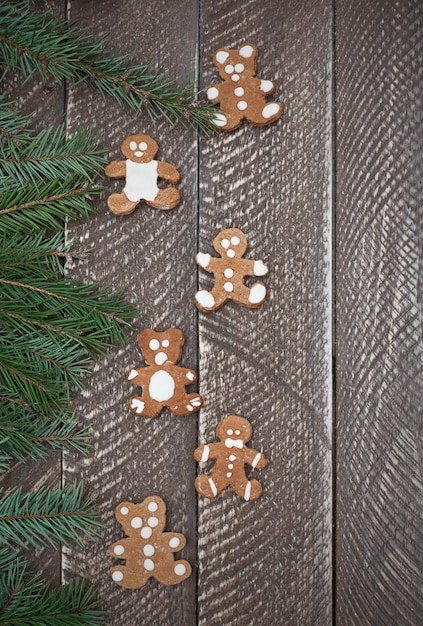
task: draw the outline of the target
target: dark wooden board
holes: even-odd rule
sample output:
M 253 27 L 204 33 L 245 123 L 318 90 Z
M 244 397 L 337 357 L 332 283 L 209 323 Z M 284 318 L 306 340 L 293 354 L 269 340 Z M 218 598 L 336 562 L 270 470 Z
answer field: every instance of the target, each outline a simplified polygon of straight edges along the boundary
M 421 624 L 423 619 L 422 486 L 421 408 L 422 404 L 421 282 L 422 250 L 422 48 L 423 4 L 417 0 L 388 3 L 381 1 L 352 3 L 340 0 L 336 4 L 337 130 L 337 193 L 336 208 L 337 242 L 336 268 L 337 284 L 337 524 L 337 623 L 341 625 Z

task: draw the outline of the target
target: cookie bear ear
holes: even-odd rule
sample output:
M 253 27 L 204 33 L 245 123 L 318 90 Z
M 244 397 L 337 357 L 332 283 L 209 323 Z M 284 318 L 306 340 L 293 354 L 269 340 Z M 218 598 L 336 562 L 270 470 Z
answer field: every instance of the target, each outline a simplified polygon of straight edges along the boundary
M 222 65 L 226 62 L 229 56 L 229 52 L 228 49 L 220 49 L 215 53 L 214 58 L 214 62 L 216 66 Z
M 255 59 L 258 53 L 257 49 L 254 45 L 250 44 L 245 44 L 239 48 L 239 52 L 240 56 L 246 59 Z

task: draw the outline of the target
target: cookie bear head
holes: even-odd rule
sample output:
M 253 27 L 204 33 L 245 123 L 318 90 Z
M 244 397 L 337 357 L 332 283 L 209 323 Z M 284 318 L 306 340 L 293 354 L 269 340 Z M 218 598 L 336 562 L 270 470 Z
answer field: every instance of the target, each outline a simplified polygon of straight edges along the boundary
M 240 229 L 233 228 L 223 230 L 217 235 L 213 241 L 213 248 L 223 257 L 227 257 L 230 259 L 238 257 L 239 258 L 243 256 L 247 249 L 248 242 L 244 234 Z
M 144 357 L 145 362 L 149 365 L 162 365 L 167 362 L 176 363 L 181 357 L 184 338 L 182 331 L 175 328 L 170 328 L 162 332 L 158 332 L 152 329 L 146 329 L 140 332 L 138 336 L 138 344 Z
M 227 448 L 234 447 L 242 448 L 245 443 L 252 437 L 252 428 L 250 422 L 241 416 L 232 415 L 225 418 L 218 426 L 216 430 L 217 437 L 224 442 Z
M 245 78 L 249 78 L 255 75 L 256 67 L 256 59 L 258 52 L 256 47 L 251 44 L 245 44 L 238 49 L 220 48 L 215 54 L 213 58 L 214 63 L 218 69 L 221 78 L 227 81 L 231 81 L 235 83 Z
M 127 159 L 139 163 L 146 163 L 154 159 L 158 151 L 158 144 L 150 136 L 141 134 L 128 136 L 121 145 L 121 152 Z
M 140 503 L 136 504 L 127 501 L 122 502 L 116 507 L 115 512 L 116 519 L 121 525 L 126 535 L 130 537 L 133 536 L 141 537 L 146 540 L 150 538 L 154 531 L 161 532 L 164 530 L 166 522 L 166 506 L 163 500 L 158 496 L 150 496 Z

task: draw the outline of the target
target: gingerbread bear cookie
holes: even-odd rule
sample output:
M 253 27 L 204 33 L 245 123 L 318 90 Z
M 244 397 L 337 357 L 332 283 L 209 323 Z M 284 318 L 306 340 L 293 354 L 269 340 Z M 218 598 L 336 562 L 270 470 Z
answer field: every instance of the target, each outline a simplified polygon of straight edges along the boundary
M 121 524 L 127 537 L 120 540 L 110 545 L 109 552 L 113 557 L 126 560 L 126 565 L 119 565 L 111 568 L 111 577 L 118 585 L 130 589 L 136 589 L 144 586 L 150 577 L 154 577 L 158 582 L 167 585 L 174 585 L 181 582 L 189 577 L 191 573 L 191 565 L 185 560 L 175 561 L 173 554 L 183 548 L 186 542 L 184 535 L 180 533 L 164 532 L 166 521 L 166 505 L 160 496 L 150 496 L 140 503 L 123 502 L 118 505 L 115 511 L 116 520 Z
M 172 413 L 183 416 L 198 411 L 203 404 L 203 397 L 197 393 L 187 394 L 185 387 L 197 381 L 197 373 L 192 370 L 175 365 L 180 359 L 184 342 L 184 335 L 179 329 L 170 328 L 161 333 L 151 329 L 145 329 L 138 334 L 138 343 L 146 363 L 146 367 L 131 370 L 128 378 L 133 384 L 143 388 L 143 395 L 131 397 L 129 401 L 129 409 L 133 412 L 148 418 L 156 417 L 164 407 L 168 407 Z
M 195 481 L 195 487 L 198 493 L 207 498 L 214 498 L 225 488 L 230 485 L 239 496 L 247 501 L 258 499 L 262 492 L 261 484 L 255 479 L 249 480 L 245 473 L 245 463 L 254 468 L 264 468 L 267 464 L 267 460 L 263 453 L 254 450 L 245 445 L 252 435 L 252 428 L 250 422 L 241 416 L 231 415 L 224 419 L 217 427 L 216 434 L 220 441 L 219 443 L 213 443 L 199 446 L 194 453 L 194 459 L 202 463 L 211 460 L 216 460 L 211 476 L 203 474 L 198 476 Z
M 266 286 L 260 282 L 255 283 L 249 288 L 244 283 L 245 276 L 262 276 L 268 273 L 268 269 L 261 260 L 256 261 L 243 258 L 248 244 L 246 236 L 239 229 L 230 228 L 222 231 L 216 236 L 213 242 L 214 249 L 220 254 L 220 258 L 213 257 L 209 254 L 199 252 L 196 257 L 197 264 L 214 275 L 214 286 L 211 291 L 201 290 L 196 293 L 195 298 L 197 307 L 204 312 L 215 310 L 221 307 L 227 300 L 231 300 L 243 306 L 255 308 L 261 305 L 266 296 Z
M 126 178 L 126 185 L 120 194 L 114 193 L 109 196 L 107 203 L 112 212 L 118 215 L 127 215 L 133 212 L 139 203 L 144 202 L 150 206 L 159 209 L 171 209 L 177 206 L 180 200 L 180 195 L 178 189 L 171 187 L 163 189 L 158 188 L 158 178 L 170 183 L 178 183 L 180 179 L 180 174 L 174 165 L 161 161 L 153 160 L 158 151 L 158 145 L 150 136 L 139 134 L 128 136 L 121 145 L 121 151 L 126 158 L 126 161 L 114 161 L 106 166 L 105 173 L 108 177 L 117 179 Z
M 206 94 L 209 101 L 213 102 L 220 101 L 220 113 L 216 114 L 214 123 L 224 131 L 231 131 L 238 127 L 244 118 L 257 127 L 267 125 L 281 117 L 283 113 L 283 106 L 276 102 L 266 102 L 266 97 L 275 91 L 275 84 L 270 80 L 265 80 L 255 77 L 256 65 L 256 60 L 258 52 L 257 48 L 251 44 L 245 44 L 238 49 L 221 48 L 215 53 L 213 60 L 224 82 L 214 85 L 207 89 Z

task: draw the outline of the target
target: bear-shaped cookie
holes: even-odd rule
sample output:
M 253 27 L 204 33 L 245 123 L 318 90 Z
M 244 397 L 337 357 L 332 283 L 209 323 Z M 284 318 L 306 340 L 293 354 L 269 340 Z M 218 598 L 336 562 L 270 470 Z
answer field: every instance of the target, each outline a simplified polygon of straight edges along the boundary
M 151 329 L 145 329 L 138 334 L 138 343 L 146 363 L 146 367 L 131 370 L 128 377 L 133 384 L 143 388 L 142 395 L 131 397 L 129 401 L 129 409 L 136 414 L 149 418 L 157 416 L 164 407 L 168 407 L 171 412 L 181 416 L 196 412 L 203 406 L 203 397 L 197 393 L 187 394 L 185 387 L 197 381 L 197 373 L 192 370 L 176 365 L 181 357 L 184 338 L 182 331 L 176 328 L 170 328 L 161 333 Z
M 125 559 L 127 564 L 111 567 L 111 577 L 118 585 L 130 589 L 136 589 L 145 585 L 149 578 L 153 577 L 160 583 L 167 585 L 174 585 L 181 582 L 189 577 L 192 571 L 189 563 L 185 560 L 175 561 L 173 554 L 183 548 L 186 542 L 184 535 L 180 533 L 164 532 L 166 521 L 166 506 L 162 498 L 156 495 L 148 497 L 141 503 L 122 502 L 115 508 L 115 516 L 127 536 L 110 545 L 109 552 L 114 558 Z
M 245 464 L 249 464 L 253 468 L 264 468 L 267 464 L 267 460 L 264 454 L 245 445 L 252 435 L 252 428 L 250 422 L 241 416 L 233 415 L 227 417 L 217 426 L 216 434 L 220 442 L 201 445 L 194 452 L 194 459 L 202 463 L 211 460 L 216 460 L 211 476 L 203 474 L 198 476 L 195 481 L 195 487 L 198 493 L 207 498 L 214 498 L 225 488 L 230 485 L 239 496 L 247 501 L 258 499 L 263 491 L 261 485 L 256 479 L 248 480 L 245 471 Z
M 257 127 L 267 125 L 281 117 L 283 113 L 283 106 L 276 102 L 266 102 L 266 97 L 275 91 L 275 84 L 269 80 L 265 80 L 255 77 L 257 52 L 257 48 L 251 44 L 244 44 L 238 49 L 221 48 L 215 53 L 213 60 L 224 82 L 209 87 L 206 92 L 208 100 L 212 102 L 220 101 L 220 112 L 215 115 L 214 123 L 224 131 L 231 131 L 238 127 L 244 118 Z
M 105 173 L 108 177 L 117 179 L 126 178 L 126 183 L 123 192 L 111 194 L 108 199 L 107 203 L 112 212 L 118 215 L 128 215 L 134 211 L 138 204 L 144 202 L 150 206 L 159 209 L 171 209 L 177 206 L 180 200 L 179 191 L 172 186 L 161 190 L 158 186 L 158 178 L 170 183 L 179 183 L 180 175 L 175 166 L 167 162 L 154 160 L 158 150 L 158 143 L 148 135 L 139 134 L 129 136 L 121 143 L 121 152 L 127 159 L 123 161 L 113 161 L 105 167 Z
M 244 284 L 244 277 L 249 276 L 264 276 L 269 270 L 261 260 L 256 261 L 243 258 L 244 253 L 246 252 L 248 243 L 246 237 L 242 231 L 236 228 L 229 228 L 221 231 L 215 238 L 213 242 L 213 247 L 220 256 L 219 258 L 213 257 L 207 253 L 199 252 L 196 257 L 197 264 L 214 275 L 214 285 L 212 291 L 202 290 L 198 291 L 195 295 L 196 306 L 202 311 L 206 312 L 218 309 L 229 300 L 246 307 L 255 308 L 262 304 L 266 296 L 266 287 L 262 282 L 256 282 L 250 288 Z

